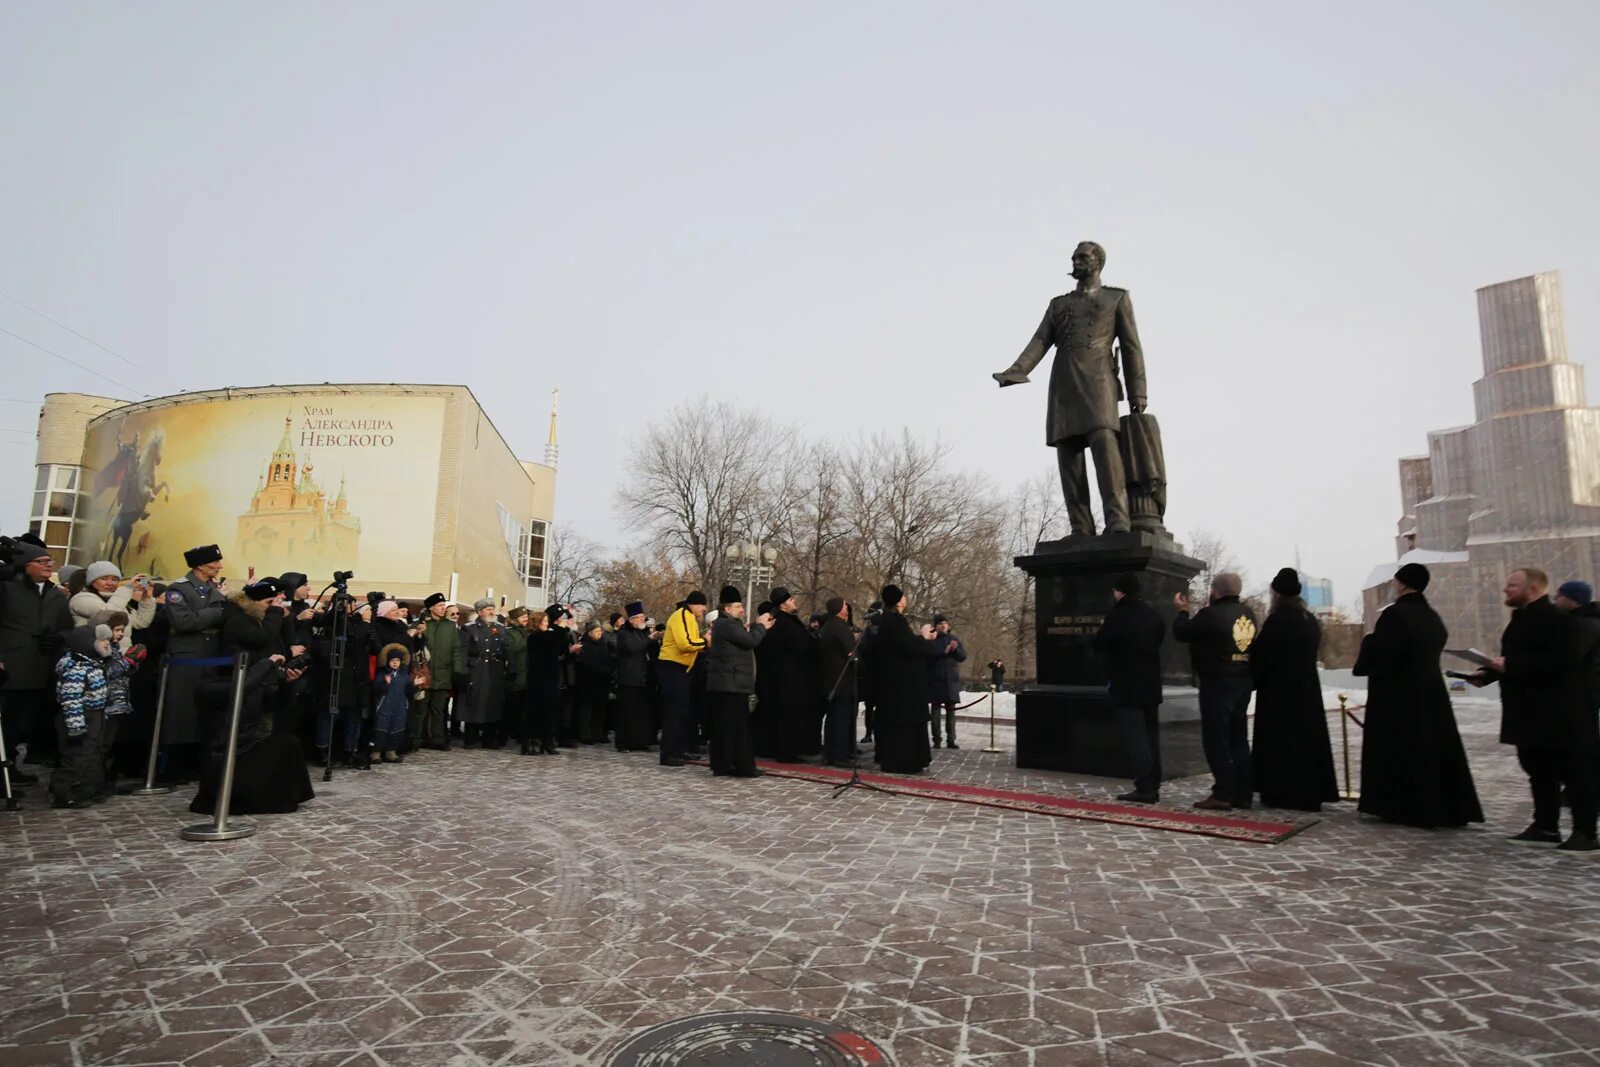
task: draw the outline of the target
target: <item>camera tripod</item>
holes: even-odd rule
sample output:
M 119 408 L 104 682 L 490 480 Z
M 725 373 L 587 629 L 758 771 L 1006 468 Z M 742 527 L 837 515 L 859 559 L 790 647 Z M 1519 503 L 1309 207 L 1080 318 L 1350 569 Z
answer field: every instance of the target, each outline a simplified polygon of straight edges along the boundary
M 351 572 L 336 572 L 332 583 L 319 594 L 318 600 L 332 588 L 335 592 L 329 607 L 328 619 L 330 676 L 328 686 L 328 706 L 329 722 L 323 782 L 331 782 L 333 773 L 333 751 L 338 728 L 348 633 L 349 616 L 355 599 L 348 593 L 347 580 L 355 575 Z M 354 753 L 347 753 L 348 757 L 354 758 Z

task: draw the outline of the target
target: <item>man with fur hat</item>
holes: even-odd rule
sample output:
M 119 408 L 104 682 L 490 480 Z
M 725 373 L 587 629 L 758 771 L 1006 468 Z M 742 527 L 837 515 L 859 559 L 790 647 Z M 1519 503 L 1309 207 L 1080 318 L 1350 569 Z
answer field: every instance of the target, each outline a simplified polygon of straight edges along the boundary
M 1448 629 L 1424 596 L 1432 576 L 1424 565 L 1408 562 L 1394 575 L 1395 600 L 1379 614 L 1374 630 L 1364 638 L 1352 673 L 1370 678 L 1362 742 L 1359 810 L 1391 822 L 1427 828 L 1461 826 L 1484 819 L 1442 672 L 1441 660 L 1448 638 Z
M 474 602 L 475 620 L 461 631 L 463 653 L 467 662 L 468 683 L 465 700 L 458 702 L 458 718 L 464 725 L 464 746 L 502 747 L 501 724 L 505 701 L 504 690 L 504 672 L 508 654 L 508 647 L 504 627 L 495 616 L 495 600 L 484 598 Z
M 108 690 L 105 666 L 112 650 L 113 632 L 107 625 L 74 628 L 64 636 L 65 652 L 55 664 L 56 694 L 59 713 L 55 724 L 60 754 L 59 765 L 51 777 L 50 787 L 54 808 L 81 808 L 103 795 L 104 760 L 102 746 Z
M 173 661 L 216 657 L 227 594 L 225 581 L 220 578 L 224 559 L 219 546 L 214 544 L 194 547 L 183 554 L 190 572 L 169 586 L 161 603 L 171 629 L 166 652 Z M 168 748 L 169 767 L 175 780 L 188 781 L 198 772 L 204 733 L 194 691 L 208 676 L 207 668 L 169 663 L 161 728 L 161 743 Z
M 64 647 L 64 634 L 74 626 L 67 595 L 51 580 L 55 572 L 55 557 L 46 549 L 19 538 L 13 547 L 14 578 L 0 583 L 0 660 L 10 673 L 0 693 L 0 713 L 4 713 L 4 735 L 13 762 L 12 781 L 23 785 L 38 781 L 35 775 L 15 769 L 16 746 L 26 742 L 36 759 L 56 745 L 52 719 L 55 709 L 54 666 Z
M 426 615 L 422 640 L 429 664 L 430 676 L 426 701 L 412 701 L 407 714 L 408 746 L 413 749 L 424 745 L 431 749 L 448 750 L 450 740 L 445 726 L 454 677 L 468 673 L 458 624 L 447 616 L 451 606 L 445 594 L 434 592 L 422 602 Z

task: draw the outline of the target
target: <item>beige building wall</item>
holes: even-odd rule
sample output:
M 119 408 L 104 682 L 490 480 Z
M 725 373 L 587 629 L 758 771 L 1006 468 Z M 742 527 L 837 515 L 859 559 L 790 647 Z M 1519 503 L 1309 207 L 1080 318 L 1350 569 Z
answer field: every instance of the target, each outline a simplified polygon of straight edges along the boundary
M 82 477 L 83 455 L 86 429 L 93 418 L 127 405 L 126 401 L 89 394 L 71 393 L 46 394 L 39 414 L 37 434 L 36 475 L 28 512 L 30 530 L 41 535 L 52 550 L 58 564 L 88 562 L 77 545 L 81 515 L 86 511 L 86 495 Z
M 234 388 L 164 397 L 135 404 L 80 394 L 50 394 L 41 410 L 39 457 L 43 477 L 63 476 L 58 467 L 82 468 L 90 421 L 104 415 L 236 400 L 282 397 L 289 401 L 345 392 L 367 396 L 439 397 L 444 405 L 437 473 L 421 485 L 428 472 L 395 470 L 393 490 L 400 499 L 431 491 L 435 498 L 428 566 L 414 580 L 367 583 L 358 569 L 351 590 L 359 595 L 378 586 L 397 599 L 420 599 L 435 591 L 450 592 L 454 578 L 457 599 L 469 602 L 490 589 L 513 605 L 529 598 L 507 539 L 500 508 L 524 529 L 535 523 L 543 531 L 553 515 L 556 471 L 550 466 L 520 461 L 467 387 L 456 385 L 326 384 Z M 336 467 L 324 449 L 318 457 L 327 493 L 336 492 Z M 73 546 L 88 559 L 101 546 Z M 40 498 L 47 508 L 54 494 L 47 493 Z M 375 528 L 361 536 L 382 536 Z
M 458 602 L 467 603 L 488 595 L 512 607 L 526 602 L 530 595 L 513 559 L 513 551 L 507 540 L 507 521 L 524 528 L 533 520 L 548 524 L 553 513 L 555 470 L 516 459 L 488 415 L 474 405 L 464 416 L 457 441 L 457 498 L 448 505 L 441 499 L 441 512 L 450 509 L 457 516 L 454 536 Z

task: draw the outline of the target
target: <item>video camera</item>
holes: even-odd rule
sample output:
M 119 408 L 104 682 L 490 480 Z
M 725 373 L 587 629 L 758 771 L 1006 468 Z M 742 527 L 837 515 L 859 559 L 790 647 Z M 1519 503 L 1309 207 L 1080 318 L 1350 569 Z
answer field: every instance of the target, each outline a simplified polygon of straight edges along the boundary
M 290 671 L 304 671 L 312 667 L 313 659 L 310 653 L 303 653 L 288 659 L 279 666 L 280 673 L 286 673 Z

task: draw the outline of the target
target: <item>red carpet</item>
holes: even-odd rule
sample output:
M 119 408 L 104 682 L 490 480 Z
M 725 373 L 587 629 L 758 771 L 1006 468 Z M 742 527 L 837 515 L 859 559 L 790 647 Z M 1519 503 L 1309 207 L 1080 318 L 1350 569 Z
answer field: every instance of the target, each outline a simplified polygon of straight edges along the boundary
M 1275 844 L 1320 821 L 1312 816 L 1292 817 L 1258 813 L 1254 811 L 1213 813 L 1151 805 L 1092 800 L 1041 792 L 1003 789 L 862 772 L 861 780 L 896 794 L 1108 823 L 1137 826 L 1265 844 Z M 758 764 L 768 775 L 838 785 L 850 779 L 850 771 L 827 767 L 759 760 Z

